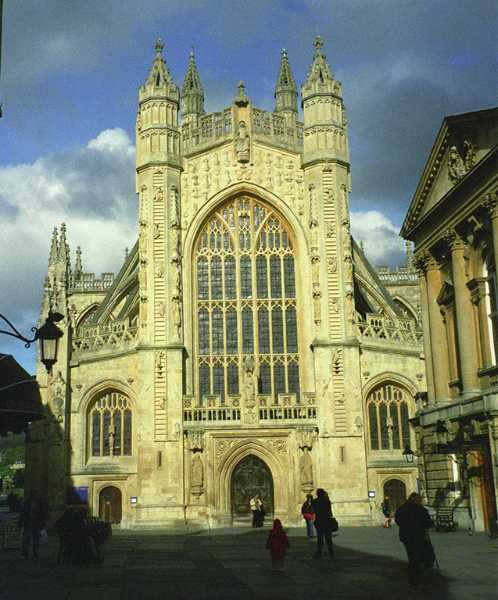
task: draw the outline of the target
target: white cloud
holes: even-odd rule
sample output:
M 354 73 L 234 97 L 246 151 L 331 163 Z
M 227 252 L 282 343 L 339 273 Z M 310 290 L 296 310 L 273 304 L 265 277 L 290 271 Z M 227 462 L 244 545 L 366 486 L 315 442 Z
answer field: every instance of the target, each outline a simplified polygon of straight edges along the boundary
M 67 225 L 67 236 L 73 259 L 76 246 L 82 246 L 84 270 L 98 272 L 119 270 L 124 257 L 124 247 L 133 245 L 136 234 L 136 200 L 134 192 L 134 148 L 125 131 L 117 128 L 103 131 L 82 148 L 37 159 L 33 164 L 22 164 L 0 168 L 0 218 L 2 223 L 0 249 L 3 258 L 0 264 L 0 280 L 2 284 L 2 295 L 0 299 L 0 312 L 5 313 L 12 321 L 29 330 L 29 320 L 38 313 L 46 270 L 52 229 L 64 221 Z
M 126 132 L 120 128 L 115 128 L 111 129 L 107 129 L 103 131 L 95 138 L 89 141 L 86 148 L 107 152 L 123 152 L 129 156 L 134 156 L 134 148 Z
M 357 242 L 363 242 L 365 253 L 370 261 L 374 266 L 381 265 L 395 266 L 402 263 L 404 259 L 405 243 L 399 236 L 399 227 L 392 222 L 388 217 L 379 211 L 370 210 L 366 211 L 351 212 L 351 224 L 353 236 Z

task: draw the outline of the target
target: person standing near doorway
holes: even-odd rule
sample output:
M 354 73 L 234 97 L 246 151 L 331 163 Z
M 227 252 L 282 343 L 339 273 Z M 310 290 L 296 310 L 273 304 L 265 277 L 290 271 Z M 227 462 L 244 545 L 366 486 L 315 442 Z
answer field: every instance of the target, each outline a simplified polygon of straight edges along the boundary
M 264 520 L 264 511 L 262 501 L 259 495 L 256 495 L 250 499 L 250 506 L 252 513 L 252 527 L 259 527 L 263 526 Z
M 312 538 L 314 537 L 313 530 L 314 525 L 315 515 L 313 511 L 313 498 L 312 494 L 307 494 L 306 499 L 301 508 L 301 513 L 305 521 L 307 537 Z
M 324 489 L 319 488 L 317 491 L 317 497 L 312 503 L 312 509 L 315 515 L 315 526 L 317 534 L 317 550 L 313 557 L 321 560 L 324 541 L 326 542 L 330 557 L 334 557 L 334 550 L 332 540 L 332 520 L 333 516 L 329 497 L 327 493 Z
M 385 496 L 384 500 L 381 505 L 381 509 L 384 516 L 384 520 L 383 527 L 386 528 L 390 528 L 391 526 L 391 510 L 389 498 L 388 496 Z

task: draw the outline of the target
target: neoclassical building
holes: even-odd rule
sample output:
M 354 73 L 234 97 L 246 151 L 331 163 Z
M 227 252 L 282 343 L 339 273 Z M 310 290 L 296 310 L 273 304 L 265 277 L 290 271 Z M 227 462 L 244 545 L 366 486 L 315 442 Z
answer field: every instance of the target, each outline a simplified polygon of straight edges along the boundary
M 443 120 L 403 225 L 402 235 L 415 243 L 415 263 L 420 273 L 421 291 L 421 311 L 424 332 L 428 395 L 426 402 L 421 402 L 414 420 L 421 454 L 420 467 L 428 505 L 454 507 L 454 518 L 463 526 L 478 530 L 497 531 L 498 443 L 498 327 L 496 266 L 498 254 L 498 109 L 493 108 L 447 117 Z
M 273 113 L 254 107 L 241 81 L 233 104 L 211 114 L 204 113 L 204 93 L 193 53 L 180 91 L 168 70 L 160 41 L 146 82 L 140 87 L 136 127 L 137 242 L 117 275 L 84 273 L 80 248 L 72 265 L 64 226 L 54 232 L 41 316 L 52 306 L 65 315 L 61 356 L 51 376 L 38 368 L 38 379 L 49 416 L 43 426 L 33 427 L 30 440 L 31 482 L 46 491 L 53 508 L 62 508 L 67 500 L 87 502 L 92 512 L 129 527 L 163 524 L 226 525 L 247 517 L 249 497 L 259 492 L 268 510 L 289 523 L 301 521 L 300 506 L 306 493 L 320 486 L 329 490 L 340 522 L 354 524 L 379 523 L 377 500 L 387 491 L 397 505 L 417 484 L 417 466 L 406 464 L 401 450 L 412 441 L 408 420 L 415 415 L 415 394 L 425 390 L 424 362 L 415 271 L 409 264 L 400 271 L 376 273 L 350 234 L 349 199 L 351 185 L 347 120 L 340 86 L 324 57 L 321 38 L 316 39 L 313 60 L 300 93 L 304 123 L 299 120 L 297 90 L 286 51 L 281 52 Z

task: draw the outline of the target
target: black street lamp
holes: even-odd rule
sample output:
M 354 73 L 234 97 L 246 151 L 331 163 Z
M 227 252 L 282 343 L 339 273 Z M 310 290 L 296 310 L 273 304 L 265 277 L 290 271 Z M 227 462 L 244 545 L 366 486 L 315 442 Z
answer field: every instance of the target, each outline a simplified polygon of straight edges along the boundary
M 402 454 L 405 456 L 406 462 L 410 464 L 414 462 L 414 457 L 418 455 L 411 448 L 409 444 L 407 444 Z
M 12 331 L 0 330 L 0 333 L 14 337 L 24 342 L 26 348 L 29 348 L 34 341 L 39 340 L 40 344 L 41 358 L 42 363 L 45 365 L 47 372 L 51 372 L 53 366 L 57 360 L 58 346 L 59 340 L 63 335 L 63 331 L 57 327 L 56 322 L 63 320 L 63 315 L 50 310 L 48 314 L 45 322 L 40 328 L 32 327 L 31 330 L 34 334 L 33 338 L 29 339 L 22 335 L 8 319 L 4 315 L 0 314 L 0 319 L 7 323 Z

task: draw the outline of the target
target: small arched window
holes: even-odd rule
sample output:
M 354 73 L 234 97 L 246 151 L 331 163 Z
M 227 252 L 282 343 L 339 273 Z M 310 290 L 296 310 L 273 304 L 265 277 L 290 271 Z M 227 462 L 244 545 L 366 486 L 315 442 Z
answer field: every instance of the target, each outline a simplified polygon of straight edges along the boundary
M 370 450 L 401 450 L 410 444 L 409 415 L 409 404 L 411 397 L 407 390 L 395 383 L 385 382 L 373 389 L 367 397 L 367 411 L 369 426 Z
M 109 391 L 100 396 L 90 405 L 88 422 L 89 422 L 90 453 L 92 457 L 99 457 L 130 456 L 132 452 L 132 413 L 130 401 L 126 396 L 116 391 Z

